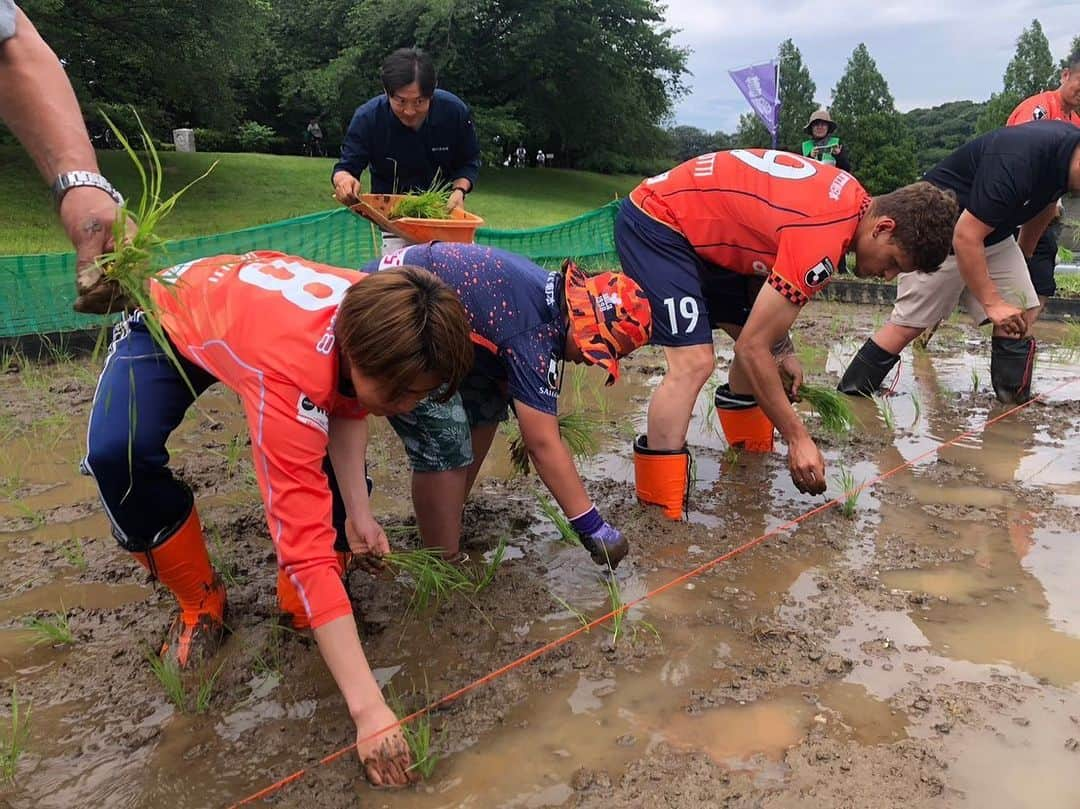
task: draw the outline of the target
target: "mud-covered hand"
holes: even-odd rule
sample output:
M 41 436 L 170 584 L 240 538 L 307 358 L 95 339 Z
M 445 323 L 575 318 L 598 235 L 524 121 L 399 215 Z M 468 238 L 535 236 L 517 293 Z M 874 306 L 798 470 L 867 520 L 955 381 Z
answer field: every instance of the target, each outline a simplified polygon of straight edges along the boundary
M 367 779 L 375 787 L 401 787 L 415 781 L 417 777 L 413 769 L 410 751 L 401 728 L 397 726 L 373 738 L 371 736 L 397 722 L 397 716 L 384 703 L 377 708 L 365 713 L 363 718 L 356 723 L 357 733 L 357 751 Z
M 804 381 L 804 373 L 799 358 L 794 354 L 787 354 L 777 358 L 777 363 L 784 389 L 790 401 L 798 401 L 798 392 Z
M 591 506 L 589 510 L 569 521 L 595 563 L 615 568 L 626 555 L 629 548 L 628 542 L 617 529 L 602 518 L 595 507 Z
M 1022 309 L 1004 302 L 989 305 L 985 307 L 987 317 L 991 320 L 995 327 L 1002 329 L 1006 336 L 1018 338 L 1023 336 L 1026 331 L 1026 326 Z
M 807 437 L 793 441 L 789 446 L 788 459 L 790 475 L 797 489 L 801 492 L 811 494 L 820 494 L 825 491 L 826 485 L 824 459 L 812 439 Z
M 115 249 L 113 233 L 115 223 L 122 212 L 116 201 L 104 191 L 94 187 L 84 186 L 71 188 L 64 194 L 59 211 L 62 224 L 76 251 L 76 277 L 77 299 L 74 305 L 76 311 L 91 314 L 106 314 L 124 309 L 127 302 L 118 286 L 105 278 L 96 258 Z M 126 225 L 129 234 L 134 232 L 135 224 L 129 220 Z
M 359 180 L 347 171 L 341 170 L 334 174 L 332 180 L 335 191 L 335 197 L 344 204 L 349 205 L 357 203 L 360 199 L 361 187 Z
M 349 548 L 355 556 L 355 560 L 358 565 L 369 572 L 375 572 L 382 567 L 380 559 L 390 551 L 387 536 L 383 528 L 370 512 L 361 514 L 351 515 L 346 519 L 345 530 Z

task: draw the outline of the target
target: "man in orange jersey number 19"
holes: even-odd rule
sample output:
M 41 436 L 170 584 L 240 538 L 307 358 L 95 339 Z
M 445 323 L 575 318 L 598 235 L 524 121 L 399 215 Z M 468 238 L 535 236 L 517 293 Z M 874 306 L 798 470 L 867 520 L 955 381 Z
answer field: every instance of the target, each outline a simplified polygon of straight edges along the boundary
M 705 154 L 642 182 L 621 205 L 615 227 L 615 242 L 624 270 L 648 294 L 653 314 L 653 343 L 663 346 L 668 370 L 648 405 L 647 433 L 634 441 L 636 492 L 642 502 L 660 505 L 672 520 L 681 517 L 688 485 L 689 459 L 686 436 L 696 398 L 715 368 L 711 329 L 721 327 L 737 338 L 728 384 L 717 390 L 716 405 L 727 442 L 754 451 L 771 451 L 774 424 L 787 444 L 790 474 L 798 490 L 816 495 L 826 489 L 824 459 L 790 404 L 773 356 L 804 304 L 829 281 L 849 249 L 855 253 L 857 276 L 890 279 L 903 272 L 934 272 L 947 255 L 958 208 L 954 197 L 922 181 L 873 199 L 849 173 L 782 151 L 751 149 Z M 797 394 L 798 378 L 786 392 Z

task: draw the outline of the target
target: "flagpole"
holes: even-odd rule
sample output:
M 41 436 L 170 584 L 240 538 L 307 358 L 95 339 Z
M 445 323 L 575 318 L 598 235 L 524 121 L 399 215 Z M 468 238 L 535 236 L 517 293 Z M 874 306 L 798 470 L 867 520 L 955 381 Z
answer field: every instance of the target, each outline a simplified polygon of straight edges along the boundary
M 780 77 L 780 64 L 778 60 L 775 65 L 776 104 L 775 123 L 772 135 L 772 147 L 775 151 L 778 147 L 778 139 L 780 120 L 780 111 L 782 104 Z

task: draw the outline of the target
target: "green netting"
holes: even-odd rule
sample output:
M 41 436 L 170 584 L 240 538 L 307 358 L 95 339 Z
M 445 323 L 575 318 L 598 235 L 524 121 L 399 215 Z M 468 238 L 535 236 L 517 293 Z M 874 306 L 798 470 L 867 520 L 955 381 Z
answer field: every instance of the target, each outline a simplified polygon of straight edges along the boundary
M 552 226 L 526 230 L 496 230 L 484 228 L 477 231 L 476 241 L 523 255 L 544 266 L 557 267 L 564 258 L 574 258 L 584 269 L 616 269 L 619 265 L 614 243 L 613 227 L 619 203 L 615 201 L 575 218 Z
M 162 266 L 219 254 L 237 254 L 257 249 L 275 250 L 338 266 L 358 267 L 377 255 L 378 233 L 369 223 L 344 209 L 298 217 L 263 226 L 169 242 Z M 96 328 L 104 319 L 73 312 L 75 254 L 45 254 L 25 256 L 0 256 L 0 339 Z M 477 232 L 477 241 L 525 255 L 546 266 L 556 266 L 563 258 L 574 257 L 586 268 L 617 267 L 613 238 L 615 202 L 598 209 L 558 225 L 531 230 L 503 231 L 483 228 Z

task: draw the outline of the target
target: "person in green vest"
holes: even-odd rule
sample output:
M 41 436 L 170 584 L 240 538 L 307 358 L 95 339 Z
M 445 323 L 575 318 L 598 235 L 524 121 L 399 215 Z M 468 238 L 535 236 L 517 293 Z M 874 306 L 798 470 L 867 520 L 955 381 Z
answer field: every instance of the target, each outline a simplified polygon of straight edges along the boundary
M 837 126 L 826 109 L 822 108 L 815 111 L 811 116 L 804 130 L 810 137 L 802 142 L 802 155 L 829 165 L 834 165 L 845 171 L 850 171 L 850 165 L 847 154 L 835 133 Z

